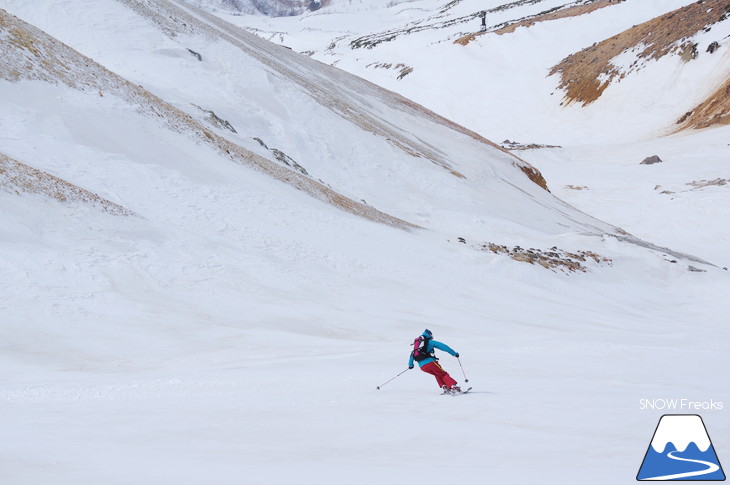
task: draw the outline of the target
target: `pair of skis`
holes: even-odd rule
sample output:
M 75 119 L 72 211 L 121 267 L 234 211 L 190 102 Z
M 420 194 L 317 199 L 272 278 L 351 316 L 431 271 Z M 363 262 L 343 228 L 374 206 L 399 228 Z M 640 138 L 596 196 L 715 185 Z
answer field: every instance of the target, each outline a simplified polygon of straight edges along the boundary
M 452 392 L 449 390 L 445 390 L 443 393 L 442 391 L 442 395 L 447 395 L 456 396 L 465 394 L 469 393 L 472 389 L 472 387 L 470 387 L 465 390 L 460 392 Z
M 409 370 L 413 368 L 412 364 L 406 369 L 402 371 L 395 376 L 379 386 L 376 386 L 376 389 L 379 390 L 384 386 L 392 381 Z M 457 360 L 464 375 L 464 382 L 468 384 L 469 380 L 466 376 L 458 354 L 454 355 L 457 359 Z M 441 394 L 459 395 L 469 393 L 473 387 L 470 387 L 465 390 L 458 393 L 453 393 L 446 391 Z

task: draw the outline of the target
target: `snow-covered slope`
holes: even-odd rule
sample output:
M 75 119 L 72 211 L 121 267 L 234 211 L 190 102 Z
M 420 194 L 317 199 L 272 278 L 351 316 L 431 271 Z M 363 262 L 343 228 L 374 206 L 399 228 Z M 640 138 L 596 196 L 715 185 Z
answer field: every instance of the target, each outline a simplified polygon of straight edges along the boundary
M 61 83 L 74 89 L 93 93 L 92 101 L 109 93 L 134 107 L 142 114 L 158 119 L 162 125 L 174 132 L 185 134 L 234 162 L 251 167 L 343 209 L 392 225 L 405 227 L 409 224 L 342 196 L 319 182 L 312 180 L 300 166 L 298 170 L 282 167 L 213 133 L 189 115 L 174 107 L 137 85 L 132 84 L 27 24 L 5 14 L 2 19 L 6 27 L 7 40 L 4 44 L 3 55 L 6 60 L 1 75 L 10 80 L 41 80 L 54 84 Z M 205 119 L 217 127 L 222 128 L 221 121 L 213 112 L 200 109 L 196 104 L 192 106 L 209 115 Z M 101 123 L 98 130 L 113 132 L 117 128 L 107 123 Z M 291 165 L 286 159 L 282 158 L 281 163 Z M 120 135 L 109 133 L 105 138 Z
M 716 126 L 728 120 L 727 80 L 730 76 L 730 23 L 723 1 L 702 2 L 645 0 L 574 2 L 552 0 L 505 2 L 460 1 L 446 2 L 424 0 L 396 5 L 374 3 L 372 10 L 340 3 L 297 19 L 230 18 L 258 34 L 386 86 L 508 147 L 548 175 L 552 192 L 587 212 L 617 224 L 633 234 L 712 259 L 723 258 L 724 249 L 706 244 L 706 240 L 727 240 L 728 228 L 730 195 L 723 187 L 728 150 L 726 128 L 719 128 L 712 134 L 675 132 L 694 127 Z M 601 86 L 601 96 L 584 106 L 559 86 Z M 654 154 L 670 163 L 648 169 L 639 162 Z M 487 33 L 479 33 L 480 13 L 486 12 Z M 695 216 L 697 207 L 706 208 L 709 222 Z M 702 181 L 720 184 L 693 191 Z M 679 233 L 672 228 L 677 224 L 689 230 Z M 605 203 L 605 194 L 610 194 L 611 204 Z
M 105 212 L 118 215 L 131 216 L 135 214 L 123 207 L 104 199 L 99 196 L 51 175 L 16 161 L 0 153 L 0 186 L 7 191 L 18 195 L 25 194 L 40 194 L 48 198 L 72 205 L 86 205 L 95 207 Z
M 629 0 L 621 2 L 548 0 L 511 2 L 468 0 L 453 2 L 423 0 L 363 11 L 346 5 L 334 6 L 294 19 L 273 19 L 261 17 L 240 17 L 231 20 L 255 31 L 260 35 L 386 86 L 492 139 L 561 145 L 642 140 L 672 131 L 675 122 L 717 90 L 730 76 L 730 18 L 723 14 L 727 5 L 720 0 L 700 4 L 687 0 Z M 564 106 L 560 75 L 549 76 L 551 70 L 571 54 L 605 48 L 613 50 L 608 67 L 623 73 L 620 82 L 613 82 L 601 99 L 589 106 L 574 105 Z M 654 51 L 643 47 L 642 37 L 624 32 L 638 31 L 650 36 L 652 31 L 668 32 L 671 40 L 646 38 L 647 45 L 659 43 L 668 50 L 678 47 L 676 54 L 639 63 L 635 56 Z M 698 57 L 690 62 L 680 56 L 679 48 L 697 44 Z M 487 34 L 479 35 L 481 12 L 486 12 Z M 708 24 L 698 24 L 695 11 L 710 19 Z M 712 54 L 705 51 L 715 41 L 721 47 Z M 689 16 L 671 11 L 685 7 L 692 11 Z M 666 21 L 649 23 L 664 14 L 670 15 Z M 586 74 L 584 82 L 596 82 L 595 76 Z M 592 62 L 601 55 L 592 54 L 585 63 Z
M 400 97 L 358 79 L 268 43 L 199 12 L 193 15 L 169 2 L 129 4 L 134 8 L 112 3 L 115 17 L 106 46 L 98 39 L 84 40 L 76 30 L 67 28 L 69 19 L 102 22 L 108 11 L 88 11 L 83 4 L 57 6 L 65 15 L 49 14 L 51 10 L 27 8 L 53 34 L 117 72 L 146 87 L 143 93 L 130 82 L 124 86 L 136 94 L 121 96 L 141 98 L 143 107 L 160 116 L 162 122 L 188 132 L 233 159 L 243 158 L 279 179 L 289 178 L 310 192 L 326 192 L 327 186 L 350 198 L 360 211 L 374 207 L 416 225 L 444 230 L 446 234 L 479 237 L 479 225 L 471 222 L 475 216 L 486 218 L 481 225 L 492 229 L 502 220 L 557 234 L 568 227 L 599 234 L 615 230 L 569 208 L 532 182 L 526 175 L 543 184 L 538 173 L 521 160 L 484 139 Z M 79 82 L 98 99 L 107 83 L 91 63 Z M 235 130 L 204 129 L 192 117 L 207 119 L 209 110 Z M 297 170 L 277 171 L 261 157 L 278 158 L 302 167 L 307 175 Z M 146 106 L 147 92 L 166 100 Z M 21 158 L 26 147 L 20 144 L 9 154 Z M 241 154 L 222 139 L 242 147 Z M 201 62 L 187 50 L 200 54 Z
M 429 462 L 433 480 L 544 483 L 547 476 L 565 483 L 617 483 L 633 477 L 657 419 L 638 409 L 639 398 L 682 390 L 694 399 L 730 400 L 717 369 L 727 369 L 727 271 L 634 244 L 616 227 L 573 208 L 543 188 L 532 166 L 478 135 L 394 93 L 239 30 L 183 3 L 160 0 L 54 0 L 46 2 L 0 0 L 0 364 L 0 401 L 4 418 L 0 479 L 11 484 L 246 483 L 398 483 L 418 476 Z M 440 362 L 462 383 L 467 375 L 475 391 L 463 397 L 439 396 L 431 377 L 414 370 L 375 390 L 406 367 L 409 342 L 426 327 L 461 353 L 462 368 L 448 356 Z M 730 425 L 719 412 L 705 416 L 721 451 Z M 708 242 L 712 262 L 724 266 L 723 241 Z M 606 184 L 622 176 L 607 173 Z
M 328 3 L 328 0 L 320 1 L 322 0 L 187 0 L 189 4 L 201 8 L 214 11 L 221 10 L 235 14 L 262 14 L 272 16 L 286 16 L 299 15 L 307 11 L 314 11 L 322 7 L 323 3 Z

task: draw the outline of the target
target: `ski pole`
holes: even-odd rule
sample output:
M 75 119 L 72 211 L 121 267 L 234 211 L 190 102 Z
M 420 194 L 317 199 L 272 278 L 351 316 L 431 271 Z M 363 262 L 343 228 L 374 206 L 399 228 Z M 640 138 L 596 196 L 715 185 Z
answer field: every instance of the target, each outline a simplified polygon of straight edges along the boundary
M 380 388 L 384 386 L 398 377 L 409 370 L 411 369 L 409 368 L 406 369 L 398 374 L 394 377 L 377 387 L 378 390 L 380 390 Z
M 469 381 L 465 374 L 464 370 L 459 357 L 457 357 L 457 361 L 458 361 L 462 371 L 463 376 L 464 374 L 465 382 L 467 382 L 468 384 Z

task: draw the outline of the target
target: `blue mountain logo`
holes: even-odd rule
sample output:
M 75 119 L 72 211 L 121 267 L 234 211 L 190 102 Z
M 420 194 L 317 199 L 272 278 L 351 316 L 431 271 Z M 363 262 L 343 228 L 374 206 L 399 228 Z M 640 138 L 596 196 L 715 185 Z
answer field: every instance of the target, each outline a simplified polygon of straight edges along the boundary
M 665 481 L 674 480 L 681 481 L 685 480 L 698 481 L 724 481 L 726 477 L 701 417 L 697 415 L 664 415 L 660 419 L 641 466 L 636 478 L 640 481 Z

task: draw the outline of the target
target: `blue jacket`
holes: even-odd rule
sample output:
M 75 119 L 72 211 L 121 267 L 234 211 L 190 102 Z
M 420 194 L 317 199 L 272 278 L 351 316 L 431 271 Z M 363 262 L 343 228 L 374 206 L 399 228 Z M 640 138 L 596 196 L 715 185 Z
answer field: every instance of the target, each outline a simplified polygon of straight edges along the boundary
M 427 345 L 426 349 L 429 353 L 435 349 L 438 349 L 446 352 L 454 356 L 459 354 L 451 348 L 445 344 L 431 339 L 429 339 Z M 418 362 L 420 367 L 424 366 L 424 365 L 437 360 L 436 358 L 428 358 Z M 414 362 L 413 354 L 412 351 L 409 360 L 409 368 L 412 367 Z

